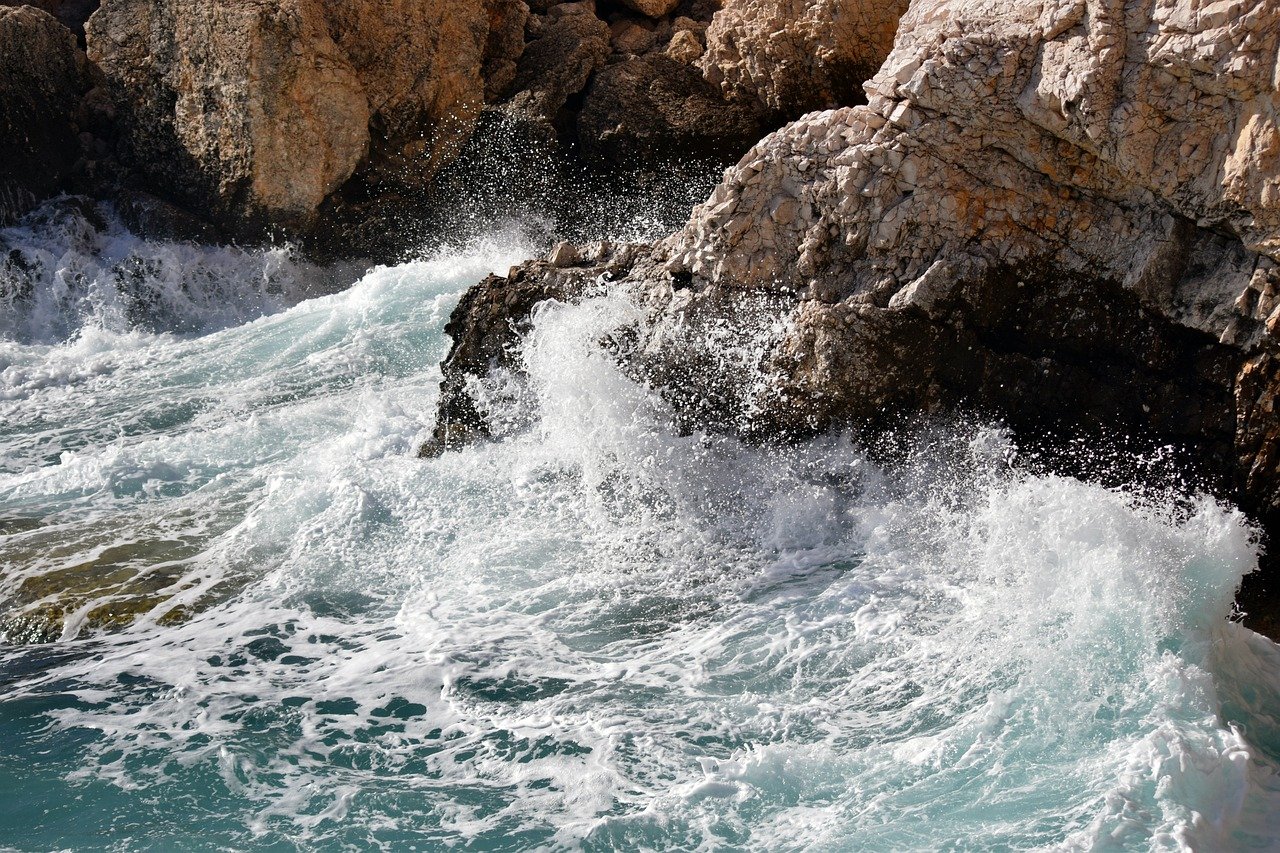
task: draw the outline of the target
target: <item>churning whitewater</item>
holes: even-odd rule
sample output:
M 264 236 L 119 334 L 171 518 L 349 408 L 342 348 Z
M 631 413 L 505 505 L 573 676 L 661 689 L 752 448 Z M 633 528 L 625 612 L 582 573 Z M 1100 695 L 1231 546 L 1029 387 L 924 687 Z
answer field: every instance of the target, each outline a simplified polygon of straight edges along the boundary
M 541 310 L 522 347 L 528 382 L 490 395 L 510 429 L 504 439 L 425 462 L 413 453 L 432 428 L 448 314 L 466 287 L 536 251 L 516 228 L 397 267 L 372 269 L 343 292 L 314 296 L 321 273 L 289 255 L 149 242 L 69 215 L 10 233 L 0 337 L 0 602 L 0 837 L 15 849 L 343 849 L 608 850 L 1265 849 L 1280 846 L 1280 657 L 1272 643 L 1229 621 L 1235 585 L 1257 564 L 1255 536 L 1238 512 L 1206 498 L 1117 490 L 1020 470 L 998 428 L 950 427 L 906 449 L 891 469 L 871 462 L 847 436 L 831 435 L 789 448 L 749 447 L 729 438 L 678 434 L 658 397 L 623 376 L 598 342 L 636 314 L 623 291 Z

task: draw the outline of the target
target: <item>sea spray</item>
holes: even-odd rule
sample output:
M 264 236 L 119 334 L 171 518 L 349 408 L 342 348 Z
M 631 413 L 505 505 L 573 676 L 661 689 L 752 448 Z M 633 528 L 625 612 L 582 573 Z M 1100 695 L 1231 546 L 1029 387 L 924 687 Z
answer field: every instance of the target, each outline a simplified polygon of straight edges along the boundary
M 109 206 L 94 206 L 77 198 L 48 202 L 19 225 L 0 230 L 0 244 L 6 256 L 0 262 L 0 339 L 30 344 L 55 344 L 92 331 L 206 333 L 283 309 L 305 297 L 336 288 L 351 269 L 324 270 L 297 258 L 291 246 L 253 250 L 203 246 L 172 240 L 140 240 L 125 228 Z
M 351 846 L 500 849 L 1206 849 L 1275 845 L 1280 661 L 1271 644 L 1228 620 L 1234 587 L 1256 563 L 1255 536 L 1238 512 L 1203 497 L 1114 489 L 1018 469 L 1009 436 L 990 426 L 946 427 L 944 440 L 877 464 L 841 434 L 777 448 L 672 428 L 667 404 L 619 370 L 599 342 L 639 316 L 623 292 L 541 310 L 522 350 L 528 377 L 492 396 L 510 426 L 502 440 L 419 462 L 412 451 L 430 430 L 448 311 L 464 287 L 530 251 L 516 239 L 371 272 L 347 292 L 298 303 L 202 334 L 108 328 L 61 343 L 6 343 L 25 372 L 5 373 L 6 410 L 0 515 L 35 520 L 0 538 L 4 594 L 12 601 L 31 580 L 86 565 L 120 587 L 81 593 L 57 644 L 0 650 L 1 841 L 16 848 L 189 845 L 323 849 Z M 152 602 L 122 624 L 89 619 L 119 593 Z M 31 381 L 41 371 L 75 381 Z

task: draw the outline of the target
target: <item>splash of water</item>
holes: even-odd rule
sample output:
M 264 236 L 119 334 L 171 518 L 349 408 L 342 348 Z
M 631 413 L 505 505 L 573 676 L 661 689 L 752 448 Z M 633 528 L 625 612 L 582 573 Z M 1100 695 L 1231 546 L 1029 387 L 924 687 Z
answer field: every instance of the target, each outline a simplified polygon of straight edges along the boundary
M 0 650 L 0 841 L 19 848 L 176 845 L 198 838 L 212 846 L 528 849 L 1216 849 L 1277 844 L 1280 658 L 1272 644 L 1227 620 L 1235 585 L 1256 563 L 1256 543 L 1241 514 L 1206 498 L 1166 499 L 1011 469 L 1008 437 L 993 429 L 958 431 L 894 469 L 874 465 L 843 435 L 775 449 L 673 430 L 663 402 L 622 375 L 597 342 L 635 314 L 624 293 L 542 309 L 522 351 L 527 370 L 506 440 L 422 463 L 411 455 L 431 427 L 447 314 L 464 287 L 530 252 L 510 237 L 366 275 L 345 293 L 269 308 L 198 335 L 89 324 L 63 343 L 10 340 L 0 384 L 4 397 L 0 595 L 24 608 L 57 608 L 60 643 Z M 219 267 L 229 282 L 259 279 L 235 263 Z

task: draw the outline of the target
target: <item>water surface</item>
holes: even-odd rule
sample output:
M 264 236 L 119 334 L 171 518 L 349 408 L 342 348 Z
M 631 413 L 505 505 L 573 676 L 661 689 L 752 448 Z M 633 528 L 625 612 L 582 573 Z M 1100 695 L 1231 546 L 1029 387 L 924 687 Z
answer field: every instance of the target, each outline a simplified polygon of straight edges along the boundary
M 307 299 L 313 274 L 288 255 L 143 243 L 117 231 L 68 237 L 65 230 L 7 231 L 5 239 L 42 264 L 0 315 L 0 588 L 6 645 L 0 646 L 0 846 L 14 849 L 549 850 L 1273 849 L 1280 844 L 1280 657 L 1272 643 L 1227 620 L 1235 588 L 1258 555 L 1241 514 L 1208 498 L 1158 497 L 1012 470 L 1010 441 L 996 429 L 952 429 L 890 471 L 870 463 L 844 435 L 777 450 L 673 431 L 662 402 L 618 373 L 597 342 L 635 314 L 624 292 L 544 310 L 523 348 L 528 384 L 486 389 L 512 430 L 503 441 L 420 462 L 413 451 L 431 433 L 448 313 L 466 287 L 536 250 L 515 231 L 364 276 L 342 293 Z

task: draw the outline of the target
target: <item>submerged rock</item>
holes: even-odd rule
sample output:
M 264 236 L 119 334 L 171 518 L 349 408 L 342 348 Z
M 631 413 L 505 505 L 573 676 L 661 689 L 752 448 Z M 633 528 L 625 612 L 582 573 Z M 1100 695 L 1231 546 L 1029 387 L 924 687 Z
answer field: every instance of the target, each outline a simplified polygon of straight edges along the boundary
M 76 561 L 81 543 L 67 542 L 55 535 L 42 535 L 36 526 L 23 542 L 11 548 L 7 575 L 0 597 L 0 645 L 24 645 L 126 629 L 140 619 L 149 618 L 161 626 L 177 624 L 226 600 L 247 581 L 242 577 L 229 577 L 205 589 L 177 568 L 200 550 L 181 540 L 143 538 L 135 542 L 104 544 L 92 560 Z M 45 559 L 51 555 L 70 559 L 51 569 Z M 27 532 L 7 530 L 0 519 L 0 532 Z

